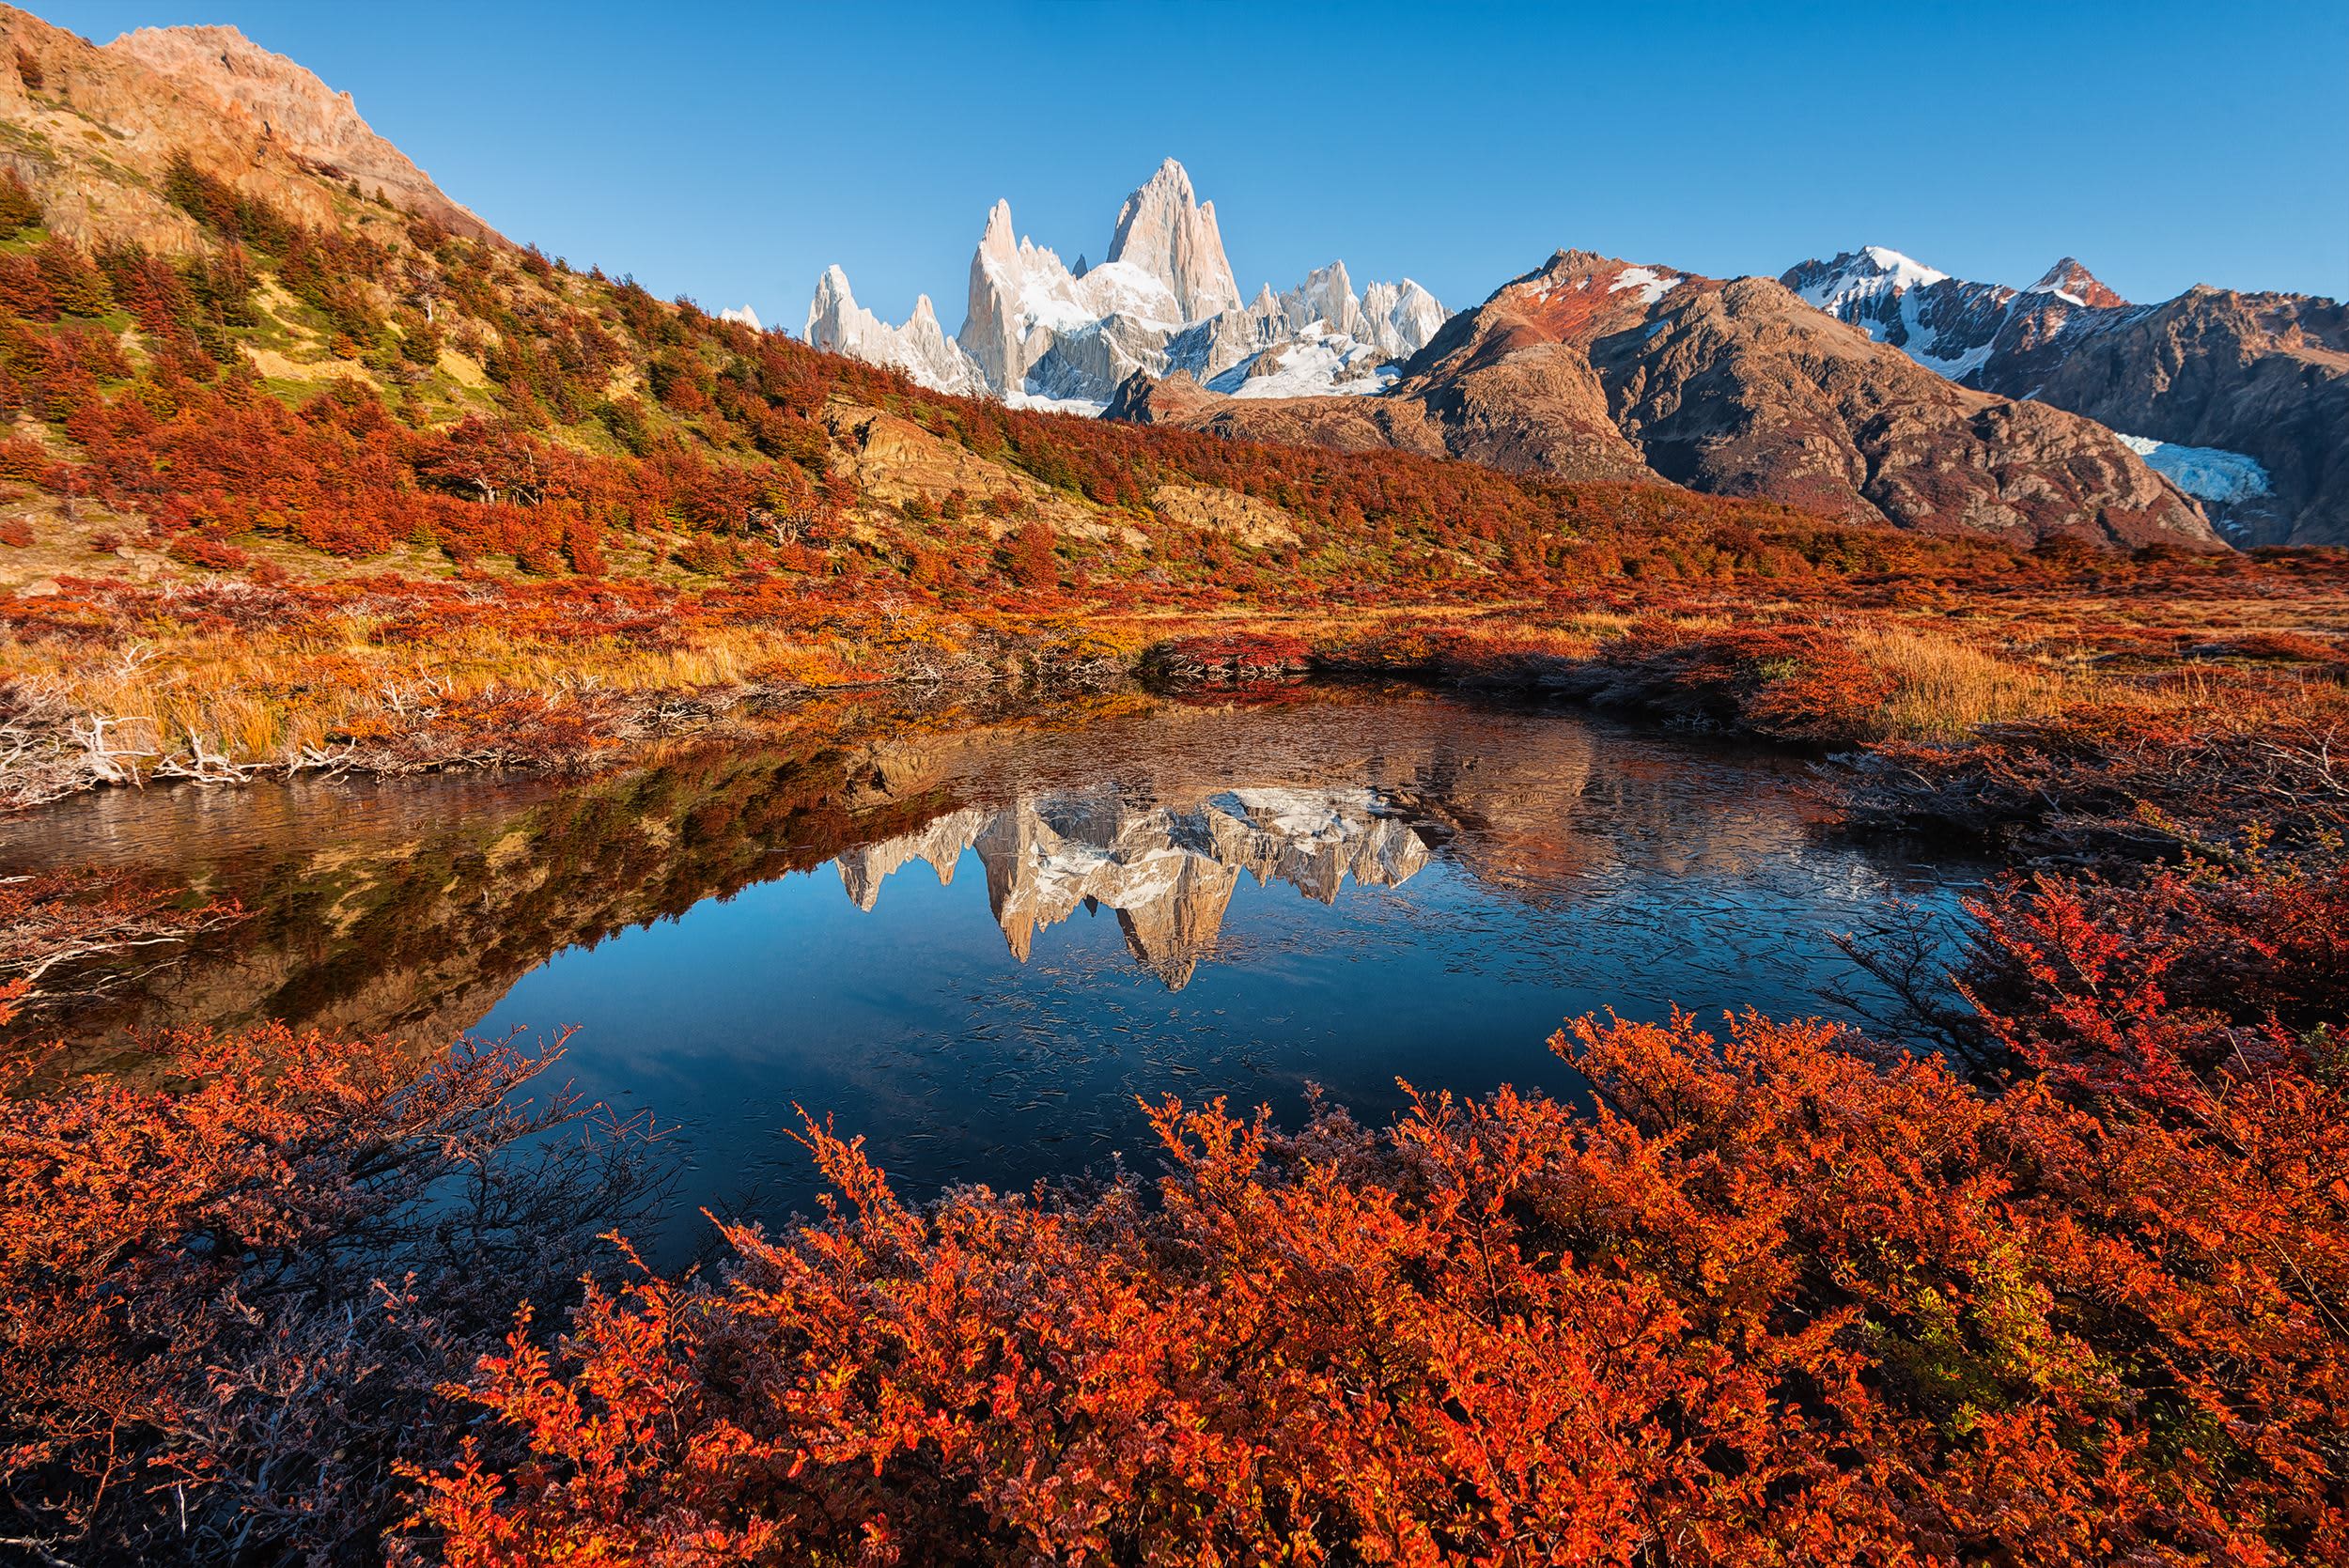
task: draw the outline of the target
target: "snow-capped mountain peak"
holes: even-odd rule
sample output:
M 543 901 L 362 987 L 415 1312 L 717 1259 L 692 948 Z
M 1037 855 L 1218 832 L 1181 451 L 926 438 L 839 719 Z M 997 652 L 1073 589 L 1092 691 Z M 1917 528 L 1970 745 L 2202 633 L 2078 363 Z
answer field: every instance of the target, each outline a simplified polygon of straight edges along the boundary
M 1240 294 L 1221 242 L 1213 203 L 1198 203 L 1189 173 L 1171 156 L 1121 206 L 1106 264 L 1130 263 L 1162 282 L 1173 294 L 1186 323 L 1241 304 Z
M 1200 202 L 1187 170 L 1169 158 L 1122 203 L 1105 261 L 1070 270 L 1053 251 L 1017 232 L 1007 201 L 990 208 L 969 267 L 966 320 L 954 340 L 945 340 L 925 301 L 906 326 L 892 329 L 854 304 L 845 274 L 834 267 L 820 279 L 809 315 L 808 338 L 814 345 L 904 369 L 921 383 L 948 392 L 983 390 L 1015 401 L 1098 408 L 1134 373 L 1189 369 L 1204 382 L 1254 381 L 1299 392 L 1373 392 L 1392 379 L 1379 370 L 1423 348 L 1446 318 L 1440 303 L 1414 281 L 1373 284 L 1359 296 L 1342 261 L 1314 271 L 1299 287 L 1278 295 L 1268 285 L 1244 305 L 1221 241 L 1213 202 Z
M 1848 302 L 1870 301 L 1946 281 L 1948 275 L 1888 247 L 1870 244 L 1853 252 L 1841 253 L 1827 262 L 1804 262 L 1782 280 L 1806 301 L 1832 314 L 1841 314 Z
M 968 393 L 983 391 L 986 383 L 969 356 L 944 335 L 927 294 L 918 297 L 911 318 L 902 327 L 892 328 L 856 303 L 844 270 L 836 264 L 828 268 L 818 283 L 804 329 L 805 339 L 816 348 L 902 370 L 919 382 L 946 392 Z

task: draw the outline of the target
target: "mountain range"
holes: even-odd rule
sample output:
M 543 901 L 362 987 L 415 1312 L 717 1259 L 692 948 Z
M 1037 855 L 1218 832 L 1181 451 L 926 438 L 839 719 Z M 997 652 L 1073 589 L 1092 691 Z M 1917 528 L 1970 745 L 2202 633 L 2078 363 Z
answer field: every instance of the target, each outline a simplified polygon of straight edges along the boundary
M 1252 439 L 1361 450 L 1387 446 L 1569 480 L 1666 481 L 1718 494 L 1763 497 L 1848 520 L 1934 532 L 1974 533 L 2028 545 L 2061 536 L 2128 547 L 2160 543 L 2206 548 L 2216 542 L 2198 506 L 2103 427 L 2043 403 L 2013 400 L 1957 385 L 1766 278 L 1720 280 L 1564 250 L 1449 321 L 1377 397 L 1243 401 L 1217 396 L 1180 373 L 1123 386 L 1110 416 Z
M 908 322 L 893 328 L 855 303 L 846 272 L 834 265 L 820 278 L 806 319 L 805 337 L 815 347 L 897 368 L 933 391 L 993 396 L 1022 405 L 1097 413 L 1132 375 L 1181 371 L 1236 396 L 1376 392 L 1392 380 L 1392 365 L 1423 346 L 1446 318 L 1440 303 L 1413 280 L 1372 284 L 1358 296 L 1343 260 L 1314 271 L 1296 287 L 1276 295 L 1267 283 L 1245 303 L 1223 246 L 1214 205 L 1198 201 L 1189 173 L 1170 157 L 1122 203 L 1103 262 L 1066 265 L 1055 251 L 1016 235 L 1007 201 L 991 208 L 970 265 L 966 318 L 957 334 L 947 338 L 928 295 L 921 296 Z
M 951 337 L 926 297 L 895 327 L 860 306 L 837 267 L 820 280 L 804 328 L 811 345 L 896 369 L 932 389 L 1273 442 L 1457 458 L 1541 477 L 1649 482 L 1789 504 L 1845 521 L 2035 542 L 2061 536 L 2113 546 L 2219 547 L 2213 520 L 2235 542 L 2349 543 L 2349 329 L 2334 301 L 2198 288 L 2158 305 L 2131 305 L 2069 261 L 2027 290 L 1957 281 L 1879 247 L 1799 265 L 1780 278 L 1720 279 L 1568 249 L 1455 315 L 1411 279 L 1359 287 L 1336 261 L 1283 290 L 1243 295 L 1224 250 L 1221 214 L 1170 158 L 1123 201 L 1101 261 L 1072 264 L 1015 230 L 1007 204 L 988 211 L 970 262 L 964 321 Z M 238 191 L 304 225 L 390 238 L 399 211 L 493 247 L 512 247 L 362 120 L 350 98 L 228 28 L 145 29 L 101 47 L 0 7 L 20 70 L 0 74 L 0 107 L 17 140 L 0 153 L 39 203 L 49 233 L 89 250 L 130 240 L 164 254 L 197 254 L 210 242 L 189 209 L 167 194 L 178 159 L 233 180 Z M 441 369 L 457 402 L 471 399 L 479 362 L 453 343 Z
M 2068 256 L 2029 288 L 1959 281 L 1879 245 L 1797 265 L 1776 280 L 1787 294 L 1894 355 L 1812 323 L 1764 279 L 1719 280 L 1566 250 L 1460 316 L 1441 345 L 1442 307 L 1413 281 L 1354 291 L 1342 261 L 1239 307 L 1213 203 L 1197 203 L 1188 173 L 1172 158 L 1125 201 L 1106 264 L 1064 268 L 1055 253 L 1014 237 L 1007 205 L 992 210 L 972 263 L 966 323 L 949 338 L 926 295 L 905 325 L 892 328 L 857 305 L 839 268 L 819 281 L 805 334 L 814 346 L 896 367 L 931 388 L 1258 439 L 1416 450 L 1572 478 L 1664 479 L 1718 493 L 1768 496 L 1857 520 L 1983 533 L 2026 543 L 2061 533 L 2119 544 L 2210 543 L 2209 523 L 2238 544 L 2349 542 L 2349 340 L 2337 302 L 2198 287 L 2160 305 L 2131 305 Z M 1581 291 L 1580 307 L 1561 309 L 1559 291 Z
M 2009 396 L 2043 401 L 2102 422 L 2202 504 L 2229 536 L 2247 544 L 2349 542 L 2349 318 L 2337 301 L 2285 293 L 2247 293 L 2201 286 L 2156 304 L 2132 304 L 2067 256 L 2027 289 L 1958 280 L 1881 246 L 1790 268 L 1781 280 L 1805 299 L 1959 383 Z

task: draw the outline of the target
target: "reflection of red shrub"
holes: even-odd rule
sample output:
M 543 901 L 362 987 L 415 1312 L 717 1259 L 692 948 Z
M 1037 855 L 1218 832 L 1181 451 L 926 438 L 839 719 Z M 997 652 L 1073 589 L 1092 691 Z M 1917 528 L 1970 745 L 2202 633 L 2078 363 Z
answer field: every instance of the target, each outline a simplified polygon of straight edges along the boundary
M 1175 639 L 1154 646 L 1145 655 L 1142 665 L 1146 674 L 1170 680 L 1240 681 L 1273 679 L 1307 672 L 1311 662 L 1311 650 L 1300 638 L 1279 632 L 1236 631 Z

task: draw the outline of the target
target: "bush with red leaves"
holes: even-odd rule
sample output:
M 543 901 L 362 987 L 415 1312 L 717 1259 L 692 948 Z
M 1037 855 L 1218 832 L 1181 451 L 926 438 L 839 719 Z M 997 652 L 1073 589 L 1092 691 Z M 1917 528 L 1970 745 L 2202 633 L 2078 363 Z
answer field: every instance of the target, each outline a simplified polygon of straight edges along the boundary
M 2196 1055 L 2145 1012 L 2159 1001 L 2098 956 L 2127 944 L 2116 917 L 2074 914 L 2051 884 L 1994 913 L 1984 963 L 2019 960 L 1988 1022 L 2044 1069 L 1988 1094 L 1936 1061 L 1884 1051 L 1821 1023 L 1582 1022 L 1554 1042 L 1591 1080 L 1590 1114 L 1541 1096 L 1428 1097 L 1387 1132 L 1327 1112 L 1292 1136 L 1210 1106 L 1151 1112 L 1172 1170 L 1152 1193 L 1129 1182 L 1098 1195 L 955 1193 L 928 1211 L 907 1207 L 855 1144 L 811 1122 L 804 1137 L 841 1196 L 829 1219 L 781 1237 L 730 1227 L 735 1261 L 719 1282 L 635 1281 L 590 1295 L 556 1354 L 522 1328 L 476 1375 L 472 1395 L 533 1457 L 503 1467 L 478 1447 L 417 1471 L 425 1489 L 412 1553 L 466 1566 L 541 1562 L 585 1540 L 621 1560 L 1020 1564 L 1135 1561 L 2296 1563 L 2349 1560 L 2349 1110 L 2335 1074 L 2306 1051 Z
M 499 1341 L 519 1284 L 559 1297 L 596 1251 L 587 1234 L 599 1217 L 628 1213 L 643 1191 L 640 1127 L 581 1138 L 581 1108 L 565 1094 L 527 1100 L 521 1086 L 560 1055 L 470 1042 L 432 1063 L 398 1041 L 334 1039 L 272 1026 L 233 1035 L 175 1033 L 146 1043 L 138 1063 L 58 1085 L 54 1057 L 38 1049 L 0 1055 L 0 1539 L 14 1561 L 106 1563 L 367 1561 L 402 1506 L 395 1453 L 456 1444 L 469 1416 L 439 1385 Z

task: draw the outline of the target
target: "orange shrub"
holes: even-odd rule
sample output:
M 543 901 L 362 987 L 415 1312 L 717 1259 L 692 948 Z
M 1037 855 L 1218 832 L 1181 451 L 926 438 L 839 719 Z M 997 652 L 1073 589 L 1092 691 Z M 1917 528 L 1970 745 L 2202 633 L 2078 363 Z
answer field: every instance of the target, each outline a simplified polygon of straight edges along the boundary
M 2118 1079 L 2084 1097 L 2062 1077 L 1983 1094 L 1937 1062 L 1876 1052 L 1828 1026 L 1742 1017 L 1718 1036 L 1693 1023 L 1581 1022 L 1555 1043 L 1591 1079 L 1595 1113 L 1505 1090 L 1476 1102 L 1424 1097 L 1389 1132 L 1326 1111 L 1297 1134 L 1170 1101 L 1151 1113 L 1173 1170 L 1152 1194 L 1128 1182 L 1095 1197 L 957 1190 L 929 1211 L 908 1208 L 855 1144 L 811 1122 L 804 1137 L 841 1196 L 830 1219 L 782 1238 L 729 1227 L 736 1260 L 721 1284 L 638 1281 L 590 1296 L 555 1357 L 524 1331 L 481 1368 L 472 1393 L 533 1456 L 502 1467 L 477 1448 L 419 1473 L 434 1553 L 460 1566 L 537 1562 L 587 1539 L 622 1560 L 949 1563 L 1333 1561 L 2263 1563 L 2349 1560 L 2349 1334 L 2332 1310 L 2349 1285 L 2349 1109 L 2337 1087 L 2281 1060 L 2249 1065 L 2194 1119 L 2170 1118 Z

